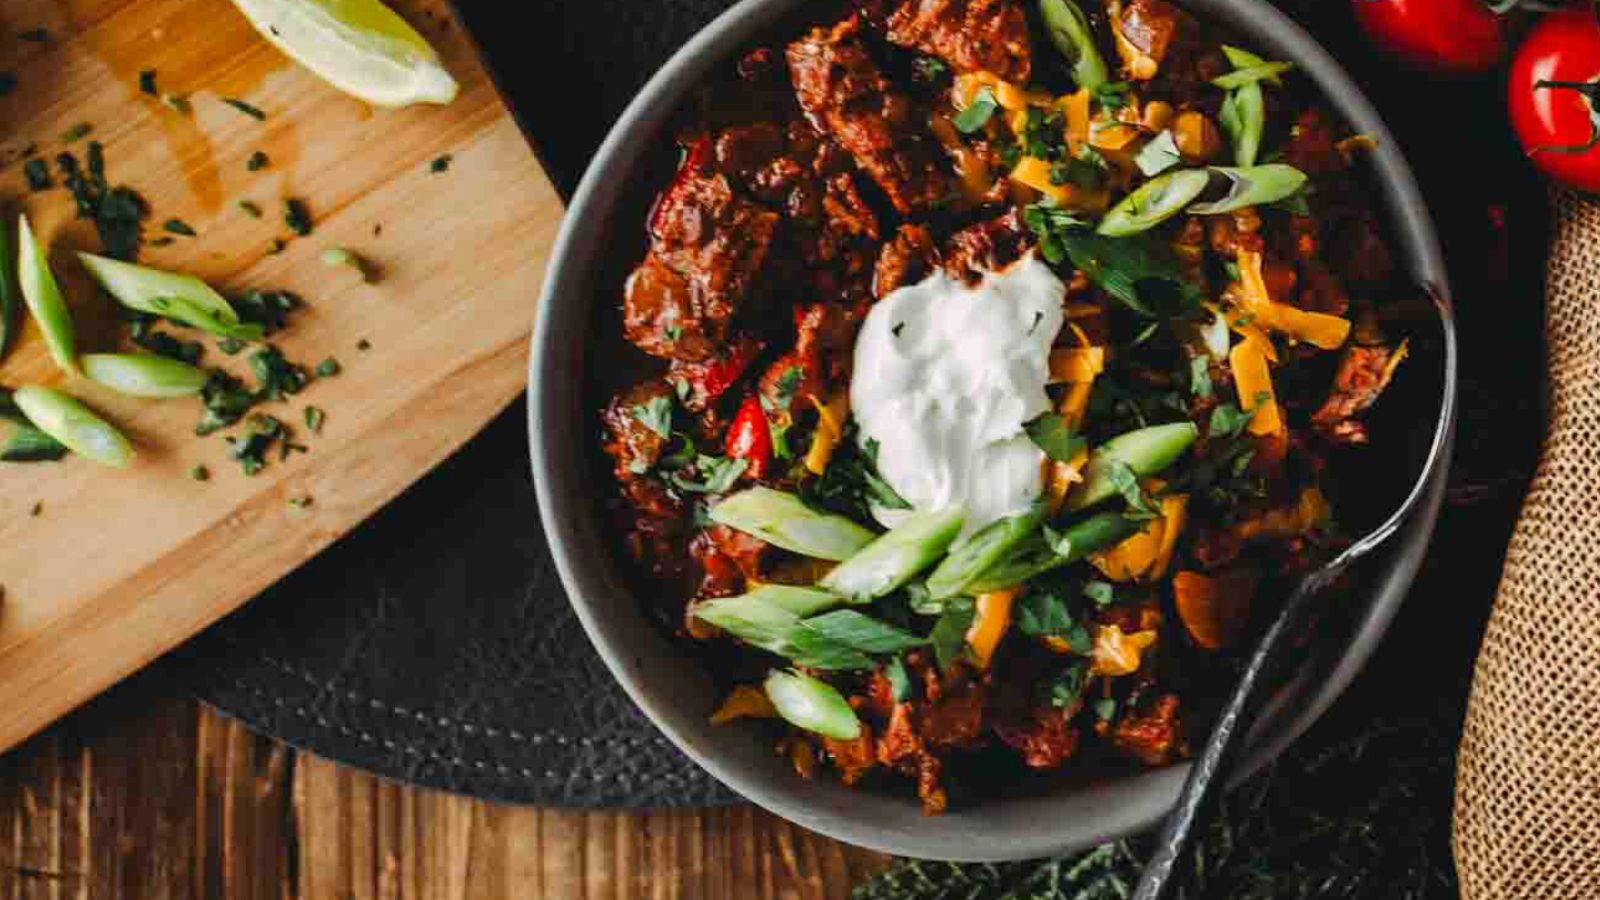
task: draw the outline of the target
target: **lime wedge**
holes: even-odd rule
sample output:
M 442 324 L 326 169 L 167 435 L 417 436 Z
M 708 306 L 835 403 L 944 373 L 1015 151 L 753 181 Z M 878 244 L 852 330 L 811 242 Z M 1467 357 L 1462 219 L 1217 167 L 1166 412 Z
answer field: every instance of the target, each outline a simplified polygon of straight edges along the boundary
M 443 67 L 435 50 L 408 23 L 378 0 L 232 0 L 260 33 L 286 54 L 340 90 L 375 106 L 398 107 L 421 103 L 448 103 L 457 95 L 458 85 Z

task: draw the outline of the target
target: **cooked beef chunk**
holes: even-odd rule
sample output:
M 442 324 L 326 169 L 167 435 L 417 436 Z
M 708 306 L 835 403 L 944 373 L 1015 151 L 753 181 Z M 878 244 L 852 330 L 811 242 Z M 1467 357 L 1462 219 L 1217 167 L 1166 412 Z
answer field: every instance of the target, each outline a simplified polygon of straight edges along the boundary
M 1365 425 L 1357 419 L 1375 403 L 1391 381 L 1399 351 L 1384 345 L 1361 346 L 1353 345 L 1346 348 L 1340 361 L 1329 397 L 1312 417 L 1312 425 L 1320 433 L 1337 443 L 1362 444 L 1369 440 Z
M 875 298 L 880 299 L 903 286 L 920 281 L 937 262 L 937 251 L 928 230 L 918 225 L 908 224 L 900 227 L 893 238 L 884 244 L 875 265 L 872 290 Z
M 1162 694 L 1148 712 L 1132 711 L 1119 720 L 1111 730 L 1111 740 L 1118 749 L 1152 766 L 1168 765 L 1183 752 L 1181 725 L 1178 718 L 1179 698 L 1176 694 Z
M 945 268 L 951 277 L 974 282 L 986 271 L 997 271 L 1015 262 L 1034 245 L 1034 235 L 1023 223 L 1017 210 L 1013 209 L 1000 217 L 975 224 L 955 233 L 949 238 L 943 255 Z
M 865 0 L 860 6 L 873 23 L 882 27 L 889 41 L 942 59 L 958 72 L 988 71 L 1004 79 L 1021 84 L 1028 82 L 1031 72 L 1031 48 L 1026 17 L 1019 0 Z
M 862 170 L 872 176 L 897 211 L 904 214 L 927 209 L 943 201 L 950 193 L 950 175 L 938 164 L 936 149 L 926 132 L 909 97 L 894 87 L 868 53 L 860 38 L 860 18 L 852 16 L 830 28 L 819 28 L 789 45 L 787 55 L 798 102 L 812 124 L 848 150 Z
M 708 359 L 727 338 L 731 322 L 754 290 L 778 226 L 779 216 L 735 195 L 725 175 L 700 171 L 708 152 L 703 145 L 690 153 L 676 180 L 660 197 L 650 219 L 651 251 L 626 283 L 624 303 L 624 336 L 652 356 L 693 362 Z
M 671 402 L 672 392 L 669 386 L 658 380 L 653 379 L 636 385 L 617 394 L 603 412 L 603 422 L 610 438 L 603 448 L 615 461 L 616 475 L 620 481 L 631 481 L 655 466 L 667 442 L 667 438 L 653 429 L 645 420 L 646 412 L 652 401 L 664 398 Z

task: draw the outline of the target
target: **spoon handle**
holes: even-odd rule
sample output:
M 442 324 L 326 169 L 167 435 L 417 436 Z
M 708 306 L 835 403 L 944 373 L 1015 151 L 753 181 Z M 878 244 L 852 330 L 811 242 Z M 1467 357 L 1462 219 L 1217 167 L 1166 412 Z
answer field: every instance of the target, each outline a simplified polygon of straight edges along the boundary
M 1312 601 L 1350 565 L 1342 559 L 1307 577 L 1290 597 L 1261 638 L 1201 753 L 1196 757 L 1175 808 L 1166 821 L 1133 895 L 1134 900 L 1163 900 L 1172 896 L 1189 873 L 1189 849 L 1198 830 L 1204 827 L 1221 798 L 1228 773 L 1241 749 L 1254 713 L 1292 650 L 1292 639 L 1316 605 Z

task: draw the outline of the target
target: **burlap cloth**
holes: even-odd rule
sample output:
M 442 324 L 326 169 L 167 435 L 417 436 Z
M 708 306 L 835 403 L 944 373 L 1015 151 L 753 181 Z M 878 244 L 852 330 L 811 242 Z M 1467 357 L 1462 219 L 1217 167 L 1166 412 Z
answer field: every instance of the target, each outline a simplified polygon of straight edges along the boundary
M 1541 460 L 1510 545 L 1496 601 L 1477 661 L 1458 762 L 1453 835 L 1454 852 L 1464 900 L 1600 900 L 1600 202 L 1560 191 L 1554 200 L 1554 239 L 1548 267 L 1549 428 Z M 1487 314 L 1524 316 L 1529 310 L 1501 309 Z

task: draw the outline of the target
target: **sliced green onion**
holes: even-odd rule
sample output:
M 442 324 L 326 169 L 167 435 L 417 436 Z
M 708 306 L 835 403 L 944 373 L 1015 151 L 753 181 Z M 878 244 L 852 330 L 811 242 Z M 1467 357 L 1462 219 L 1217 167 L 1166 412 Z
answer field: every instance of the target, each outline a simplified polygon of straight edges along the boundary
M 1095 231 L 1103 236 L 1122 237 L 1145 231 L 1176 215 L 1206 188 L 1210 178 L 1205 170 L 1187 169 L 1166 173 L 1150 180 L 1126 196 L 1104 216 Z
M 751 645 L 781 655 L 791 655 L 789 636 L 804 618 L 839 605 L 846 600 L 833 593 L 812 588 L 777 585 L 764 585 L 746 594 L 701 601 L 691 607 L 691 616 L 714 626 Z
M 1139 479 L 1157 474 L 1177 460 L 1199 437 L 1199 429 L 1191 421 L 1148 427 L 1119 435 L 1093 450 L 1083 473 L 1084 483 L 1068 497 L 1067 506 L 1069 510 L 1082 510 L 1119 494 L 1111 473 L 1120 465 L 1126 465 Z
M 1253 166 L 1258 155 L 1265 126 L 1265 106 L 1264 95 L 1259 82 L 1252 82 L 1232 92 L 1224 102 L 1219 113 L 1219 121 L 1234 150 L 1234 158 L 1237 165 L 1243 167 Z
M 19 220 L 18 276 L 23 297 L 32 315 L 39 324 L 52 359 L 62 370 L 70 373 L 77 371 L 74 325 L 63 295 L 49 265 L 44 251 L 37 243 L 27 218 L 24 214 Z
M 969 593 L 978 594 L 1014 587 L 1051 570 L 1082 560 L 1092 553 L 1115 545 L 1139 532 L 1147 524 L 1130 520 L 1120 512 L 1104 512 L 1089 517 L 1066 527 L 1052 539 L 1037 531 L 1018 546 L 1010 555 L 999 561 L 968 586 Z
M 1215 167 L 1209 170 L 1229 179 L 1229 189 L 1226 195 L 1215 201 L 1194 204 L 1189 207 L 1189 213 L 1207 215 L 1224 213 L 1251 206 L 1258 206 L 1280 201 L 1298 192 L 1307 182 L 1309 176 L 1293 166 L 1279 163 L 1239 168 L 1231 167 Z
M 1287 67 L 1260 80 L 1266 80 L 1275 85 L 1281 86 L 1282 82 L 1277 76 L 1280 72 L 1285 71 L 1293 67 L 1291 63 L 1271 62 L 1252 52 L 1239 47 L 1223 44 L 1221 48 L 1225 56 L 1236 70 L 1251 70 L 1282 66 Z M 1213 79 L 1213 84 L 1218 83 Z
M 955 546 L 928 578 L 927 587 L 932 599 L 942 599 L 962 594 L 990 568 L 997 562 L 1009 554 L 1026 538 L 1036 533 L 1043 517 L 1041 509 L 1035 508 L 1024 513 L 1001 519 L 989 524 L 961 543 Z
M 1098 50 L 1090 24 L 1082 9 L 1072 0 L 1040 0 L 1039 9 L 1048 37 L 1052 44 L 1070 64 L 1074 82 L 1081 88 L 1092 90 L 1105 83 L 1108 77 L 1107 68 Z
M 108 293 L 126 307 L 186 324 L 220 336 L 252 341 L 263 337 L 262 325 L 241 322 L 236 310 L 218 293 L 196 277 L 141 266 L 87 253 L 80 253 L 79 258 L 90 273 Z
M 209 376 L 204 370 L 181 361 L 152 354 L 86 354 L 79 359 L 85 374 L 90 378 L 120 393 L 143 398 L 162 399 L 192 395 L 200 392 L 207 382 Z
M 965 519 L 965 509 L 955 507 L 912 514 L 900 525 L 877 539 L 836 567 L 819 582 L 819 586 L 858 601 L 880 597 L 902 586 L 918 573 L 940 558 L 959 534 Z
M 784 549 L 810 557 L 835 561 L 847 559 L 874 540 L 874 533 L 844 517 L 817 511 L 808 506 L 795 495 L 763 487 L 754 487 L 728 497 L 711 508 L 708 514 L 713 521 L 754 536 Z
M 74 398 L 53 389 L 31 385 L 17 388 L 12 400 L 33 425 L 74 452 L 91 460 L 114 467 L 126 467 L 133 459 L 134 451 L 125 437 L 115 428 L 96 415 Z
M 830 685 L 814 677 L 798 672 L 785 672 L 773 671 L 763 683 L 766 693 L 774 708 L 783 719 L 800 728 L 839 740 L 854 740 L 861 734 L 861 724 L 855 712 L 841 694 Z

